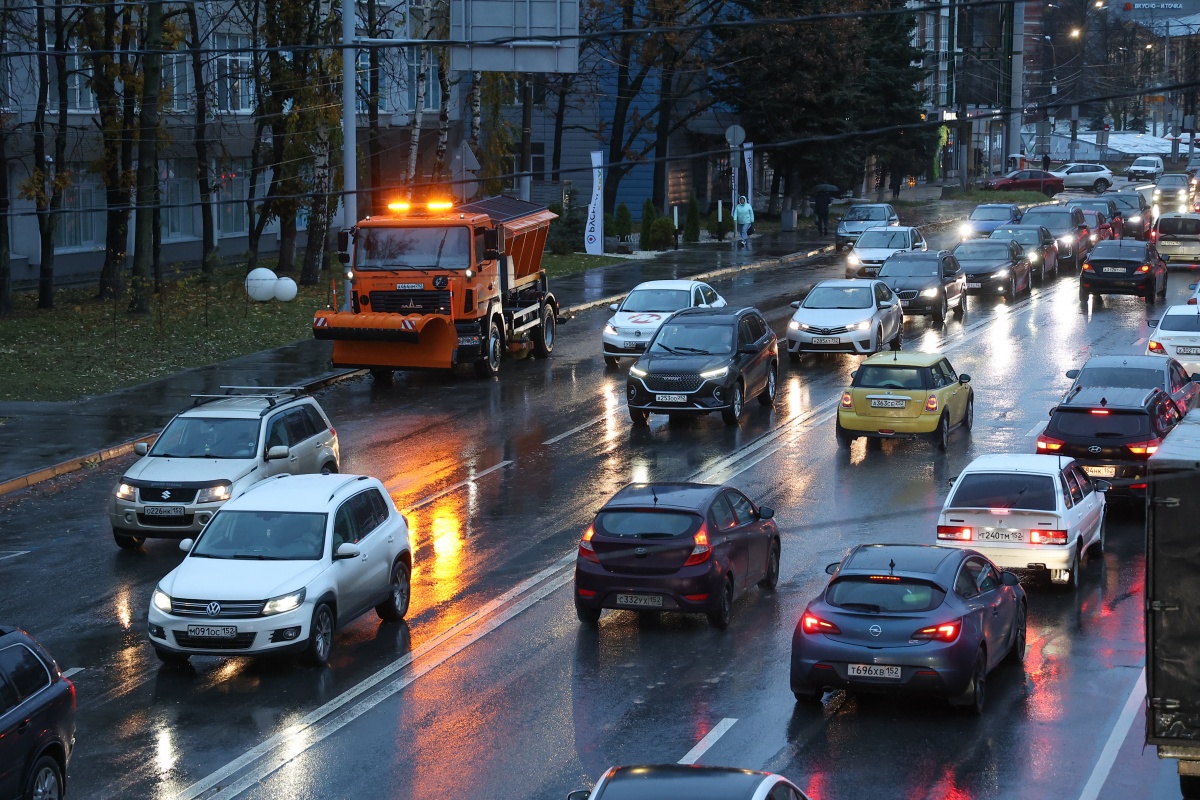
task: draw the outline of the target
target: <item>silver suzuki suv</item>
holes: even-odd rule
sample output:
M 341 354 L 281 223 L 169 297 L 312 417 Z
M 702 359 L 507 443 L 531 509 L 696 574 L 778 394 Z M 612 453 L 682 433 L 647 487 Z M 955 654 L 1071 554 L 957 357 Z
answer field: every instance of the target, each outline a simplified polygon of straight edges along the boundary
M 337 433 L 317 401 L 297 387 L 223 387 L 225 395 L 195 395 L 193 406 L 175 416 L 150 447 L 140 442 L 134 449 L 141 457 L 126 473 L 114 490 L 110 516 L 115 542 L 122 548 L 139 548 L 146 538 L 194 538 L 224 502 L 254 483 L 274 475 L 338 472 L 340 460 Z

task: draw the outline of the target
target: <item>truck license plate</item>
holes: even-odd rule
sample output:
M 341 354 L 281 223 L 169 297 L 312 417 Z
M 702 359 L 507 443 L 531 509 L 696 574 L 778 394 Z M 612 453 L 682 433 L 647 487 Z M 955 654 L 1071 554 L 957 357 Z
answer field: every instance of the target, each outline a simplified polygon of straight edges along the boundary
M 840 344 L 840 339 L 836 337 L 814 337 L 812 340 L 813 344 L 824 345 L 829 345 Z
M 655 595 L 617 594 L 616 601 L 618 605 L 638 607 L 662 607 L 663 603 L 663 597 Z
M 873 399 L 869 401 L 871 407 L 880 408 L 893 408 L 900 409 L 905 408 L 906 404 L 905 400 L 901 399 Z
M 865 665 L 861 664 L 847 664 L 847 675 L 850 677 L 859 677 L 880 678 L 892 680 L 900 680 L 902 676 L 901 673 L 901 667 L 897 666 Z
M 157 506 L 147 505 L 144 509 L 145 516 L 168 517 L 184 517 L 185 511 L 183 506 Z
M 237 634 L 237 630 L 236 626 L 209 626 L 189 625 L 187 629 L 189 637 L 206 638 L 235 638 Z
M 655 397 L 656 402 L 675 403 L 682 403 L 687 402 L 687 395 L 669 394 L 656 394 Z

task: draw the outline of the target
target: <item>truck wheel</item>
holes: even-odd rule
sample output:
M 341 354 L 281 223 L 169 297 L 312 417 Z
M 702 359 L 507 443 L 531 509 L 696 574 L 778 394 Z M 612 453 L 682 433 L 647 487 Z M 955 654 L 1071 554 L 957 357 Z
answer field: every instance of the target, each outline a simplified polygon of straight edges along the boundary
M 476 372 L 479 377 L 488 378 L 496 376 L 500 370 L 501 350 L 503 343 L 498 326 L 493 319 L 489 324 L 489 331 L 484 343 L 484 351 L 481 358 L 475 361 Z
M 391 369 L 373 369 L 370 373 L 373 380 L 377 385 L 384 386 L 391 386 L 394 382 L 395 371 Z
M 533 331 L 533 352 L 536 358 L 545 358 L 550 356 L 553 351 L 556 321 L 555 310 L 549 303 L 543 305 L 541 312 L 541 324 Z

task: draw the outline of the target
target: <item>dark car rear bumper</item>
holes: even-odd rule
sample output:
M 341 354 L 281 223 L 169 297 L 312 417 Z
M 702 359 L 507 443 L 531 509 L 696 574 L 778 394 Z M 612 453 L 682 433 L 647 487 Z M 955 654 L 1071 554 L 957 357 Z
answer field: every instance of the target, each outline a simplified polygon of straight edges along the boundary
M 594 610 L 603 609 L 679 611 L 685 613 L 705 613 L 718 609 L 725 573 L 717 558 L 711 557 L 706 563 L 681 568 L 672 573 L 647 575 L 608 571 L 602 564 L 577 558 L 574 585 L 574 596 L 577 606 Z M 624 604 L 617 602 L 618 594 L 662 597 L 662 606 Z
M 1144 295 L 1147 291 L 1152 290 L 1154 278 L 1149 272 L 1138 278 L 1107 278 L 1081 273 L 1080 278 L 1080 290 L 1098 294 L 1113 294 Z
M 1077 464 L 1095 480 L 1101 480 L 1108 481 L 1112 486 L 1106 497 L 1111 497 L 1141 499 L 1145 497 L 1146 481 L 1145 468 L 1141 466 L 1132 466 L 1125 462 L 1117 462 L 1109 460 L 1088 459 L 1081 457 L 1076 457 Z M 1088 467 L 1114 467 L 1115 474 L 1111 477 L 1100 475 L 1093 475 L 1088 471 Z
M 845 689 L 858 692 L 927 694 L 943 696 L 957 696 L 965 692 L 970 682 L 976 660 L 977 644 L 961 638 L 950 644 L 931 642 L 914 646 L 874 648 L 860 647 L 835 641 L 824 635 L 814 635 L 796 632 L 793 639 L 790 682 L 793 692 L 803 693 L 823 689 Z M 847 670 L 848 664 L 863 664 L 902 667 L 900 680 L 891 679 L 848 677 Z

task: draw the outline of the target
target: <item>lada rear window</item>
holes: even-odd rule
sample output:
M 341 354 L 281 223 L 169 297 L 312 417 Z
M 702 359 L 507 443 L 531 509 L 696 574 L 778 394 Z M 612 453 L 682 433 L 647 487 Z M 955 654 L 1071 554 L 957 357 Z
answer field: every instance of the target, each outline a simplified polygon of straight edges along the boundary
M 926 378 L 929 372 L 928 368 L 907 366 L 883 366 L 870 365 L 860 367 L 856 374 L 852 386 L 862 388 L 897 389 L 926 389 Z
M 1160 235 L 1171 236 L 1200 236 L 1200 219 L 1188 217 L 1166 217 L 1158 220 L 1158 231 Z
M 208 417 L 176 417 L 158 438 L 148 455 L 160 457 L 241 459 L 250 458 L 255 455 L 259 429 L 259 419 L 227 419 Z
M 962 508 L 1015 509 L 1041 511 L 1056 511 L 1057 498 L 1052 477 L 1047 475 L 1031 475 L 1016 473 L 981 473 L 964 474 L 956 483 L 952 500 L 947 507 Z
M 1147 413 L 1124 413 L 1112 412 L 1104 414 L 1093 414 L 1091 409 L 1058 409 L 1047 427 L 1047 433 L 1059 433 L 1070 436 L 1078 436 L 1102 438 L 1120 438 L 1150 434 L 1150 419 Z
M 911 578 L 889 575 L 874 576 L 848 576 L 836 578 L 830 585 L 826 594 L 826 601 L 831 605 L 848 610 L 860 610 L 874 612 L 919 612 L 932 610 L 941 605 L 946 593 L 929 582 Z
M 691 536 L 697 531 L 703 520 L 699 515 L 685 512 L 652 511 L 642 510 L 620 510 L 618 511 L 603 511 L 598 514 L 593 526 L 594 533 L 612 536 L 642 538 L 673 538 Z

